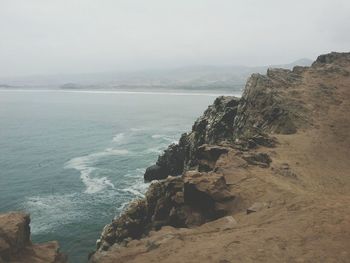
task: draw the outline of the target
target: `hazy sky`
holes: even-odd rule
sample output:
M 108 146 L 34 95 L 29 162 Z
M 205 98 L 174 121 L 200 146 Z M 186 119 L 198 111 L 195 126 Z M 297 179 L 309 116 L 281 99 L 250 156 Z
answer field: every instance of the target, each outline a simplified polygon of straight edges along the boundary
M 291 1 L 275 0 L 89 0 L 0 0 L 0 77 L 22 75 L 75 73 L 172 67 L 203 64 L 207 65 L 230 64 L 254 65 L 288 63 L 300 58 L 307 57 L 313 59 L 319 54 L 331 51 L 350 51 L 350 0 L 295 0 Z

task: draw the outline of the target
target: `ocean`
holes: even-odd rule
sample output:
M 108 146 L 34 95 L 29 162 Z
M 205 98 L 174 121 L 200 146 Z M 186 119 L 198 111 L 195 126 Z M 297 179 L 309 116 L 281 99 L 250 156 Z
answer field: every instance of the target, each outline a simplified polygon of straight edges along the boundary
M 214 100 L 221 93 L 213 93 L 168 91 L 144 92 L 37 90 L 0 90 L 0 212 L 17 211 L 25 211 L 31 214 L 31 232 L 33 242 L 45 242 L 51 240 L 58 240 L 64 253 L 68 254 L 71 263 L 79 263 L 86 262 L 88 253 L 94 250 L 96 241 L 104 226 L 122 211 L 130 200 L 143 196 L 148 184 L 143 182 L 143 174 L 146 167 L 155 163 L 158 155 L 170 144 L 177 141 L 183 132 L 189 131 L 193 123 Z

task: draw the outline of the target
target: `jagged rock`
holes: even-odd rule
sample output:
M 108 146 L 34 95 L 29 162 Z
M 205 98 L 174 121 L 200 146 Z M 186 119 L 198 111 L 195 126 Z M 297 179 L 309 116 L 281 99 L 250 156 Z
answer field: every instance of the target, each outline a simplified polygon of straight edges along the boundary
M 299 100 L 294 99 L 290 96 L 283 96 L 282 90 L 286 90 L 300 83 L 304 69 L 296 68 L 293 71 L 284 69 L 268 69 L 267 75 L 253 74 L 247 82 L 242 98 L 228 97 L 219 97 L 214 102 L 194 124 L 190 133 L 183 134 L 180 139 L 178 144 L 170 145 L 166 151 L 159 157 L 156 165 L 147 169 L 145 176 L 145 180 L 162 179 L 169 175 L 180 175 L 185 171 L 198 168 L 201 164 L 200 170 L 205 171 L 207 166 L 203 160 L 199 161 L 199 149 L 203 144 L 216 145 L 226 142 L 231 143 L 243 150 L 255 148 L 259 146 L 274 147 L 276 143 L 275 139 L 268 135 L 272 133 L 289 134 L 296 133 L 299 127 L 302 127 L 311 123 L 306 117 L 307 107 L 302 105 Z M 212 169 L 212 164 L 206 170 Z M 211 163 L 210 159 L 207 163 Z
M 226 210 L 223 206 L 219 205 L 233 199 L 234 197 L 228 189 L 224 176 L 219 174 L 213 173 L 206 173 L 194 172 L 190 171 L 185 173 L 183 177 L 184 181 L 184 196 L 185 204 L 189 204 L 191 207 L 196 207 L 210 219 L 216 218 L 225 214 Z
M 43 263 L 66 263 L 68 258 L 59 252 L 59 246 L 57 242 L 49 242 L 42 244 L 32 244 L 30 240 L 30 218 L 28 214 L 17 212 L 9 212 L 11 213 L 0 214 L 0 261 L 7 262 L 26 263 L 30 262 Z
M 214 173 L 203 173 L 194 171 L 190 171 L 185 173 L 183 177 L 184 183 L 184 189 L 185 203 L 193 202 L 197 198 L 190 198 L 196 195 L 197 192 L 203 193 L 205 195 L 211 198 L 215 202 L 226 201 L 235 198 L 228 189 L 226 183 L 224 176 L 220 174 Z M 192 193 L 191 189 L 195 189 Z
M 169 173 L 164 169 L 160 166 L 156 164 L 147 168 L 145 172 L 144 177 L 145 181 L 159 180 L 164 179 L 168 176 Z
M 335 62 L 340 63 L 344 62 L 349 62 L 350 60 L 350 58 L 349 53 L 334 52 L 330 52 L 332 53 L 325 54 L 318 56 L 316 60 L 312 65 L 314 67 L 318 66 L 321 64 L 330 64 Z
M 256 148 L 260 146 L 269 147 L 269 148 L 274 147 L 275 147 L 277 143 L 276 139 L 260 131 L 254 131 L 256 132 L 250 134 L 248 137 L 245 136 L 241 136 L 235 139 L 234 143 L 234 147 L 237 149 L 243 150 L 245 151 Z
M 212 173 L 187 172 L 181 177 L 168 177 L 167 179 L 155 182 L 151 184 L 143 199 L 134 200 L 120 216 L 112 221 L 112 223 L 104 227 L 100 238 L 97 243 L 97 249 L 101 251 L 107 250 L 115 243 L 122 244 L 128 239 L 138 239 L 153 229 L 157 230 L 164 226 L 185 227 L 199 225 L 211 220 L 215 219 L 226 214 L 230 208 L 229 204 L 234 197 L 229 190 L 223 175 Z
M 250 138 L 255 135 L 260 133 L 271 133 L 292 134 L 296 132 L 298 127 L 306 124 L 307 120 L 300 114 L 306 110 L 299 102 L 282 96 L 280 91 L 282 87 L 286 89 L 290 86 L 295 85 L 295 79 L 299 79 L 299 74 L 293 72 L 288 70 L 269 70 L 267 75 L 253 74 L 247 82 L 244 92 L 238 107 L 237 114 L 234 122 L 235 138 Z
M 219 146 L 215 145 L 203 145 L 198 148 L 198 152 L 197 156 L 198 160 L 198 170 L 202 172 L 207 172 L 213 170 L 217 161 L 222 154 L 224 154 L 228 153 L 229 149 L 226 147 Z
M 181 136 L 179 143 L 170 145 L 158 159 L 156 166 L 152 166 L 148 169 L 146 171 L 144 178 L 147 180 L 162 179 L 169 175 L 176 176 L 193 167 L 198 166 L 198 148 L 204 144 L 217 144 L 224 141 L 231 141 L 233 137 L 233 125 L 237 110 L 239 99 L 235 97 L 227 97 L 223 96 L 217 98 L 214 102 L 194 124 L 190 133 L 186 133 Z

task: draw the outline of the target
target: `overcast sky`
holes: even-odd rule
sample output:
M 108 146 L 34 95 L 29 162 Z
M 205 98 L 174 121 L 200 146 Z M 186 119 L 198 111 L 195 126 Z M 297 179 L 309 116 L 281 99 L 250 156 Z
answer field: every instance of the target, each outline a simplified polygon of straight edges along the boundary
M 333 51 L 350 51 L 350 0 L 295 0 L 291 1 L 275 0 L 118 0 L 0 0 L 0 77 L 37 74 L 51 74 L 97 72 L 154 68 L 167 68 L 190 65 L 218 65 L 222 64 L 245 65 L 283 64 L 304 57 L 314 59 L 318 54 Z

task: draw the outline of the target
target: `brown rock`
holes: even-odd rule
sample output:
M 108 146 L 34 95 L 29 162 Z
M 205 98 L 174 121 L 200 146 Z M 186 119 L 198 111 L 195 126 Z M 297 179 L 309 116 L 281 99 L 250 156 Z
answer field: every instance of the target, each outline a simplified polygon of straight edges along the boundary
M 12 212 L 4 214 L 0 214 L 0 261 L 6 262 L 27 263 L 66 263 L 68 258 L 59 252 L 59 247 L 58 243 L 54 241 L 41 244 L 32 244 L 30 240 L 30 226 L 29 228 L 30 218 L 28 214 L 17 212 Z

